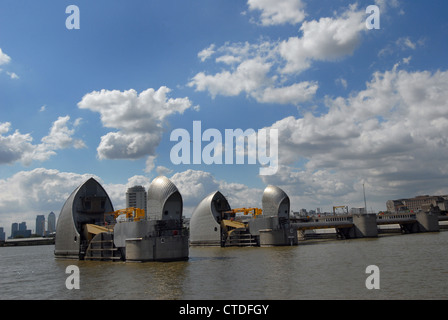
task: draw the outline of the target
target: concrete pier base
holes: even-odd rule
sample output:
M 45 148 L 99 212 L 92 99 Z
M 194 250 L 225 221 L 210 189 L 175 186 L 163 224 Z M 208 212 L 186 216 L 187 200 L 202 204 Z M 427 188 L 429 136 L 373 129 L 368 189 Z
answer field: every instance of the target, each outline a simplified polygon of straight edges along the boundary
M 439 232 L 440 230 L 439 222 L 438 217 L 438 213 L 428 212 L 420 212 L 416 214 L 417 223 L 418 227 L 418 232 Z
M 377 225 L 376 214 L 353 214 L 353 222 L 354 226 L 352 228 L 351 232 L 354 238 L 371 238 L 378 237 L 378 232 Z
M 126 261 L 137 261 L 141 262 L 150 261 L 168 261 L 187 260 L 189 255 L 188 240 L 188 236 L 178 235 L 177 236 L 157 237 L 136 238 L 130 239 L 126 239 L 126 247 L 125 249 Z
M 298 245 L 298 239 L 296 230 L 292 228 L 287 228 L 285 229 L 265 229 L 259 230 L 259 242 L 261 247 L 272 246 L 279 246 Z

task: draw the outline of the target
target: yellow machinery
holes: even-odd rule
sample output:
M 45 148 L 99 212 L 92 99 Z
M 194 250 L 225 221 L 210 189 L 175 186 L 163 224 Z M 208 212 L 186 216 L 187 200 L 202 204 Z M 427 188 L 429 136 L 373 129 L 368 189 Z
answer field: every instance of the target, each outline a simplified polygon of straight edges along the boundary
M 143 209 L 131 207 L 129 208 L 122 209 L 112 212 L 106 214 L 114 215 L 115 220 L 116 219 L 121 215 L 125 215 L 127 219 L 131 219 L 134 221 L 138 221 L 142 220 L 145 216 L 145 210 Z
M 336 215 L 336 210 L 337 208 L 341 208 L 346 209 L 346 214 L 348 214 L 348 206 L 333 206 L 333 214 Z
M 242 213 L 245 215 L 251 214 L 254 218 L 257 216 L 262 214 L 262 209 L 256 208 L 238 208 L 227 211 L 224 211 L 223 214 L 227 215 L 227 219 L 223 219 L 221 222 L 221 226 L 227 235 L 228 236 L 230 236 L 234 231 L 239 230 L 244 230 L 248 227 L 246 223 L 239 221 L 235 221 L 235 214 L 238 213 Z
M 224 213 L 228 213 L 233 214 L 241 212 L 245 214 L 243 215 L 247 215 L 251 213 L 254 217 L 255 217 L 262 214 L 262 209 L 256 208 L 236 208 L 238 209 L 233 209 L 229 211 L 225 211 Z

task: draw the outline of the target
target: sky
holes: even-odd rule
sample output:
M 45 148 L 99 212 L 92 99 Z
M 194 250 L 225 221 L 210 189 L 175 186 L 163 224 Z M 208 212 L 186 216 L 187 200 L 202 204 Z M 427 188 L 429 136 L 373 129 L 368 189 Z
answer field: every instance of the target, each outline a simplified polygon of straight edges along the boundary
M 290 196 L 292 210 L 311 209 L 332 210 L 332 206 L 364 207 L 363 185 L 369 211 L 385 210 L 387 200 L 426 194 L 448 194 L 448 69 L 448 26 L 446 1 L 362 0 L 355 1 L 325 0 L 205 0 L 59 1 L 1 0 L 0 5 L 0 224 L 9 234 L 11 223 L 24 221 L 34 230 L 36 214 L 58 213 L 72 191 L 90 177 L 96 178 L 106 189 L 116 209 L 124 208 L 126 188 L 136 185 L 148 186 L 156 176 L 165 175 L 175 183 L 183 196 L 185 216 L 189 217 L 197 204 L 209 193 L 219 190 L 227 197 L 232 207 L 260 207 L 263 190 L 269 184 L 277 185 Z M 175 164 L 170 154 L 179 140 L 171 141 L 170 136 L 175 129 L 183 129 L 192 134 L 194 121 L 200 121 L 202 130 L 212 129 L 224 135 L 226 129 L 278 130 L 278 171 L 271 175 L 259 175 L 260 162 L 239 164 Z M 366 25 L 373 12 L 365 12 L 371 4 L 379 8 L 379 29 Z M 79 11 L 67 10 L 74 4 Z M 210 142 L 203 140 L 202 149 Z

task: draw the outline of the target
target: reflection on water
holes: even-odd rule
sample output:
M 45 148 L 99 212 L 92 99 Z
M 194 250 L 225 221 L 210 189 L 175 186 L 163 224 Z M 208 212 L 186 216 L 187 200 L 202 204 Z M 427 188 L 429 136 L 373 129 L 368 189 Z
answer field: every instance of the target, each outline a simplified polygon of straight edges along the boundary
M 438 299 L 448 297 L 448 231 L 439 233 L 406 235 L 344 241 L 304 242 L 294 247 L 248 248 L 190 248 L 190 257 L 188 261 L 166 263 L 156 262 L 143 263 L 55 260 L 53 254 L 54 246 L 24 247 L 10 247 L 0 248 L 0 299 L 202 299 L 377 299 Z M 380 269 L 380 290 L 367 290 L 365 286 L 366 275 L 365 270 L 368 265 L 377 265 Z M 65 268 L 72 263 L 80 268 L 80 290 L 69 290 L 64 286 L 68 276 L 65 272 Z

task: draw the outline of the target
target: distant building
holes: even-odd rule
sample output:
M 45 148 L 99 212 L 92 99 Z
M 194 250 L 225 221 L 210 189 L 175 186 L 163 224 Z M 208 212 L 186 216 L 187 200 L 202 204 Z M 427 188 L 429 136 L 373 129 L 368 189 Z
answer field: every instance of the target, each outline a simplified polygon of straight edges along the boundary
M 56 216 L 54 212 L 50 212 L 48 216 L 48 228 L 47 233 L 49 233 L 50 234 L 55 232 L 56 230 Z
M 18 223 L 12 223 L 11 228 L 11 234 L 10 238 L 14 238 L 16 234 L 18 231 Z
M 11 229 L 11 238 L 20 237 L 22 237 L 27 238 L 31 236 L 31 230 L 28 230 L 26 224 L 26 222 L 23 222 L 19 224 L 17 223 L 13 223 Z
M 27 227 L 26 222 L 21 222 L 20 224 L 19 222 L 18 229 L 19 231 L 23 231 L 27 230 Z
M 143 209 L 145 210 L 145 217 L 147 214 L 147 194 L 145 188 L 142 186 L 135 186 L 128 189 L 126 193 L 126 207 L 129 208 L 131 207 Z
M 448 211 L 448 196 L 435 196 L 423 195 L 412 198 L 407 199 L 389 200 L 386 203 L 387 211 L 394 213 L 403 212 L 417 212 L 421 211 L 426 212 L 432 209 L 443 211 Z
M 4 228 L 2 227 L 0 227 L 0 241 L 5 241 L 6 239 L 6 235 L 4 231 Z
M 45 216 L 43 215 L 37 215 L 36 220 L 35 233 L 40 236 L 44 236 L 45 234 Z

